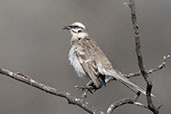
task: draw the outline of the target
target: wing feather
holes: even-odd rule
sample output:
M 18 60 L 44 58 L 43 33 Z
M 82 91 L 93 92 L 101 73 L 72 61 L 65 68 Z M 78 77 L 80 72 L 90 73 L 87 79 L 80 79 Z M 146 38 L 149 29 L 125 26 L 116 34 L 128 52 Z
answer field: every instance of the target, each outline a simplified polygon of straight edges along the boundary
M 99 88 L 100 86 L 100 82 L 98 78 L 99 74 L 97 65 L 95 60 L 96 58 L 95 53 L 94 55 L 94 50 L 91 44 L 90 44 L 85 40 L 87 39 L 82 39 L 82 41 L 78 42 L 79 47 L 82 47 L 80 48 L 76 51 L 76 56 L 77 54 L 78 60 L 79 60 L 82 67 L 86 73 L 90 78 L 93 82 L 96 87 Z
M 133 83 L 131 82 L 118 71 L 113 69 L 111 62 L 108 59 L 99 47 L 94 40 L 88 37 L 79 40 L 76 45 L 78 45 L 79 48 L 75 51 L 77 57 L 82 67 L 85 72 L 90 78 L 93 82 L 96 87 L 99 88 L 100 86 L 99 76 L 102 75 L 106 76 L 104 75 L 112 76 L 129 88 L 132 90 L 136 91 L 135 92 L 139 91 L 143 93 L 143 94 L 147 94 L 144 92 L 146 92 L 145 90 L 139 87 Z

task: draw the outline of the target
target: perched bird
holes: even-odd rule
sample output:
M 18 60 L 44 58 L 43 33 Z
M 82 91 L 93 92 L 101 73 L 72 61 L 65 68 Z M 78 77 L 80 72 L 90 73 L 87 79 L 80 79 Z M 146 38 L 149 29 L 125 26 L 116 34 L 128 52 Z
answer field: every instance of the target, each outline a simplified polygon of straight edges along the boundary
M 105 76 L 112 76 L 126 86 L 135 92 L 140 92 L 146 95 L 146 91 L 143 89 L 139 87 L 130 81 L 129 80 L 128 78 L 124 77 L 122 73 L 114 69 L 113 68 L 111 63 L 100 48 L 99 47 L 95 41 L 90 37 L 86 31 L 86 26 L 79 22 L 74 22 L 74 23 L 68 26 L 66 26 L 62 29 L 69 30 L 72 36 L 71 39 L 71 48 L 68 55 L 71 66 L 72 65 L 76 72 L 79 77 L 87 77 L 91 79 L 96 89 L 101 88 L 105 83 Z

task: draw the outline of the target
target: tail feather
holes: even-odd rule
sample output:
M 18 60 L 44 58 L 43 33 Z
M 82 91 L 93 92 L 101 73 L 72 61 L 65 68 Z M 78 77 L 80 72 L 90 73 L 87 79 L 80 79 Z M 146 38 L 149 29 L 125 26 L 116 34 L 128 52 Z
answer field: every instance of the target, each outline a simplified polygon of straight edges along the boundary
M 138 92 L 140 92 L 144 94 L 145 96 L 146 94 L 146 93 L 145 89 L 142 88 L 131 82 L 128 78 L 124 77 L 122 73 L 113 71 L 111 73 L 111 77 L 112 75 L 115 79 L 116 77 L 116 80 L 120 81 L 120 82 L 132 90 L 137 93 Z M 152 93 L 151 96 L 154 96 Z

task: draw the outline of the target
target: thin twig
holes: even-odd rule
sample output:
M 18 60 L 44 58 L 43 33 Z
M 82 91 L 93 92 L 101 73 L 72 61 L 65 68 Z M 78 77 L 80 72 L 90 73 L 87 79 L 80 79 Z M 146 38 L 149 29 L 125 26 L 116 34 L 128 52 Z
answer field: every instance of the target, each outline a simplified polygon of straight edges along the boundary
M 163 59 L 162 63 L 155 68 L 151 69 L 146 72 L 147 74 L 151 74 L 162 69 L 166 67 L 166 61 L 169 57 L 170 59 L 170 55 L 166 55 L 168 56 L 164 56 Z M 141 76 L 141 72 L 137 72 L 133 73 L 125 74 L 126 77 L 129 78 L 140 76 Z
M 25 75 L 21 73 L 15 73 L 10 71 L 6 69 L 0 68 L 0 74 L 2 74 L 6 76 L 14 79 L 19 81 L 36 88 L 52 95 L 53 95 L 67 99 L 67 100 L 69 104 L 73 104 L 78 106 L 86 111 L 91 114 L 103 114 L 101 113 L 105 114 L 103 112 L 99 111 L 95 108 L 89 105 L 89 103 L 84 99 L 71 95 L 71 93 L 59 90 L 56 89 L 41 83 L 37 81 L 36 81 L 29 76 Z
M 128 6 L 130 7 L 131 11 L 131 18 L 134 31 L 134 34 L 136 49 L 135 48 L 138 60 L 138 65 L 140 70 L 143 77 L 146 82 L 147 85 L 146 92 L 147 95 L 146 96 L 148 107 L 154 114 L 158 114 L 159 112 L 159 110 L 154 106 L 151 96 L 152 86 L 153 86 L 151 81 L 150 78 L 145 70 L 144 64 L 143 63 L 143 59 L 141 51 L 140 36 L 139 27 L 137 23 L 137 19 L 136 12 L 135 4 L 134 0 L 129 0 L 129 2 Z
M 164 56 L 163 59 L 162 63 L 155 68 L 153 68 L 147 71 L 147 74 L 151 74 L 162 69 L 166 67 L 166 62 L 169 57 L 170 59 L 170 55 L 166 55 L 168 56 Z M 130 78 L 134 77 L 141 76 L 141 72 L 133 72 L 135 73 L 124 74 L 125 77 Z M 109 77 L 105 79 L 106 84 L 107 83 L 109 83 L 114 80 L 115 80 L 114 77 Z M 90 83 L 90 82 L 89 81 L 89 83 Z
M 133 98 L 124 98 L 118 101 L 111 104 L 107 110 L 107 114 L 112 114 L 115 109 L 119 107 L 127 104 L 131 104 L 142 107 L 148 109 L 148 107 L 146 105 L 139 102 L 137 102 L 138 98 L 140 94 L 141 93 L 137 93 L 137 95 Z

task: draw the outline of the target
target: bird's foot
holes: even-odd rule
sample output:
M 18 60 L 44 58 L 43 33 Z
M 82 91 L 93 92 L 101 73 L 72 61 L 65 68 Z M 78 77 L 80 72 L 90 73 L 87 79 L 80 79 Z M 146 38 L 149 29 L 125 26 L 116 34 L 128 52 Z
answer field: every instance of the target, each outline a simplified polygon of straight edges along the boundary
M 86 98 L 89 91 L 92 95 L 97 89 L 97 88 L 92 87 L 94 86 L 79 86 L 77 85 L 74 87 L 80 90 L 84 92 L 83 93 L 81 96 L 82 98 Z

